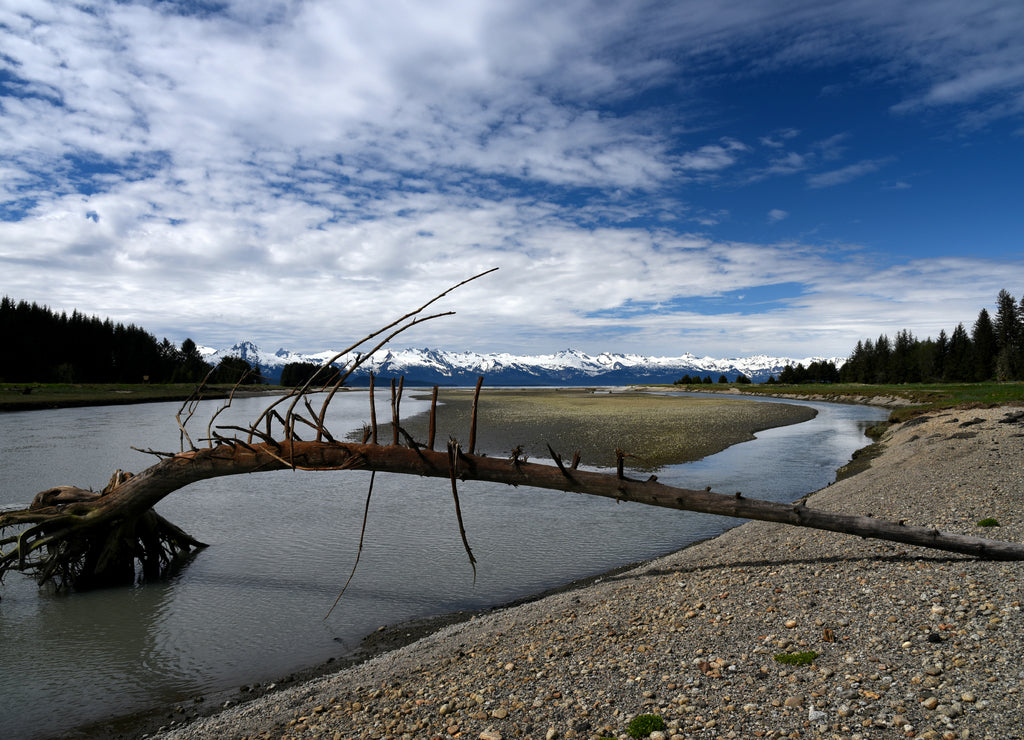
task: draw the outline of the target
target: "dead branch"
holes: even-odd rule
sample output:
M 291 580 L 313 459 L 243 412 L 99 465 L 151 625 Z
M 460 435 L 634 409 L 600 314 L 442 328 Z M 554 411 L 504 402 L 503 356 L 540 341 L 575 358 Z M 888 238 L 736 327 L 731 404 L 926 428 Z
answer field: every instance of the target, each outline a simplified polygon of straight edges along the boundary
M 654 475 L 644 482 L 625 476 L 625 451 L 616 450 L 616 471 L 607 473 L 579 470 L 580 453 L 575 451 L 569 468 L 550 447 L 554 465 L 530 464 L 517 448 L 508 459 L 476 455 L 476 409 L 483 377 L 477 382 L 467 453 L 454 438 L 443 452 L 434 450 L 437 389 L 435 385 L 431 406 L 428 444 L 417 443 L 400 425 L 401 382 L 391 388 L 393 435 L 390 446 L 378 445 L 372 374 L 370 392 L 371 425 L 361 443 L 341 443 L 330 434 L 325 422 L 328 406 L 346 379 L 389 339 L 417 324 L 448 314 L 421 315 L 424 310 L 457 285 L 330 359 L 323 367 L 327 396 L 317 411 L 309 401 L 313 379 L 273 402 L 248 426 L 213 425 L 219 410 L 207 427 L 206 447 L 197 448 L 185 428 L 197 410 L 205 380 L 176 414 L 183 450 L 175 454 L 150 451 L 160 461 L 133 477 L 118 471 L 100 494 L 71 487 L 52 488 L 39 494 L 28 509 L 0 513 L 0 578 L 11 569 L 34 574 L 38 581 L 77 587 L 134 583 L 139 565 L 147 578 L 157 576 L 204 545 L 159 516 L 151 508 L 169 494 L 192 483 L 209 478 L 284 469 L 327 471 L 362 470 L 449 479 L 460 535 L 475 574 L 475 563 L 464 525 L 458 490 L 458 482 L 471 480 L 587 494 L 675 509 L 809 527 L 1000 560 L 1024 560 L 1024 545 L 953 534 L 860 516 L 827 512 L 800 504 L 783 504 L 744 497 L 678 488 L 659 483 Z M 385 334 L 384 338 L 341 369 L 332 369 L 334 361 Z M 313 440 L 301 441 L 295 427 L 300 424 L 314 430 Z M 289 401 L 283 416 L 277 409 Z M 408 446 L 399 446 L 400 434 Z
M 135 521 L 168 494 L 201 479 L 289 468 L 304 470 L 363 470 L 443 478 L 450 480 L 465 548 L 471 557 L 458 503 L 457 482 L 472 480 L 587 494 L 681 510 L 784 523 L 960 553 L 995 560 L 1024 560 L 1024 545 L 940 532 L 936 529 L 889 522 L 872 517 L 827 512 L 800 504 L 785 504 L 732 495 L 670 487 L 654 480 L 638 481 L 610 473 L 575 470 L 568 476 L 557 466 L 466 454 L 453 439 L 445 452 L 388 445 L 282 440 L 276 444 L 222 445 L 184 452 L 163 460 L 99 497 L 68 504 L 0 513 L 0 528 L 28 525 L 20 534 L 0 540 L 0 575 L 11 569 L 32 572 L 40 579 L 59 578 L 78 585 L 77 577 L 96 567 L 96 554 L 87 547 L 86 533 L 102 533 L 109 527 Z M 174 533 L 172 550 L 146 562 L 164 562 L 202 544 L 181 533 Z M 149 527 L 164 527 L 163 523 L 149 523 Z

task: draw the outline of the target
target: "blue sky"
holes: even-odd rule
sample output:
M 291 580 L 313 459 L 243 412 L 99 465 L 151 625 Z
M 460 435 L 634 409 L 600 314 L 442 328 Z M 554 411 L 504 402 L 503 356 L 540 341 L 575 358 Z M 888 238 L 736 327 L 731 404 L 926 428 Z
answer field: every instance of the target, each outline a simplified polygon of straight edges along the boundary
M 1024 3 L 929 0 L 587 2 L 405 1 L 55 2 L 16 0 L 0 7 L 0 292 L 13 297 L 136 323 L 162 337 L 224 347 L 242 339 L 306 352 L 339 347 L 474 273 L 496 266 L 500 271 L 457 291 L 443 304 L 458 315 L 415 328 L 399 344 L 485 352 L 618 351 L 651 354 L 845 356 L 860 339 L 907 328 L 923 338 L 972 320 L 1004 288 L 1020 298 L 1024 285 Z

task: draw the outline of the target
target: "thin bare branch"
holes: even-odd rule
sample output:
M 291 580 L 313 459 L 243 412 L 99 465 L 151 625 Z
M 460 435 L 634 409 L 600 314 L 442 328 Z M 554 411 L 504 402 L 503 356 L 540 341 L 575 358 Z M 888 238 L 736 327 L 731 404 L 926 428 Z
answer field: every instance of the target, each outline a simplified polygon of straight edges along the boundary
M 450 440 L 448 446 L 449 467 L 451 487 L 460 534 L 463 544 L 473 571 L 473 583 L 475 587 L 476 575 L 476 560 L 469 545 L 464 525 L 458 493 L 457 478 L 458 461 L 460 456 L 460 445 L 454 440 Z
M 214 422 L 221 413 L 231 406 L 233 400 L 236 392 L 245 379 L 249 377 L 252 373 L 251 366 L 250 369 L 244 372 L 232 388 L 227 399 L 217 410 L 211 417 L 207 426 L 207 437 L 212 439 L 212 430 Z
M 216 368 L 211 368 L 202 381 L 193 390 L 183 403 L 175 417 L 180 431 L 180 445 L 183 452 L 185 448 L 184 443 L 187 439 L 190 449 L 196 449 L 194 444 L 186 428 L 188 423 L 198 408 L 202 398 L 202 392 L 206 387 Z M 182 421 L 181 416 L 183 412 L 187 412 L 185 420 Z
M 562 475 L 571 481 L 572 477 L 568 470 L 565 467 L 559 454 L 554 451 L 550 444 L 546 445 L 552 458 Z
M 372 495 L 376 471 L 372 471 L 369 484 L 365 505 L 358 548 L 356 558 L 351 571 L 346 582 L 332 605 L 323 619 L 326 620 L 331 614 L 340 601 L 352 580 L 355 574 L 363 549 L 366 528 L 370 503 Z
M 324 365 L 331 365 L 342 357 L 354 351 L 368 342 L 396 327 L 399 327 L 386 336 L 371 349 L 356 360 L 340 377 L 324 403 L 320 417 L 322 422 L 327 407 L 337 390 L 351 374 L 378 350 L 398 335 L 418 324 L 444 316 L 453 315 L 453 310 L 427 316 L 420 316 L 427 308 L 458 288 L 493 272 L 499 268 L 495 267 L 470 277 L 454 285 L 438 294 L 418 308 L 405 314 L 387 325 L 371 333 L 338 353 L 328 360 Z

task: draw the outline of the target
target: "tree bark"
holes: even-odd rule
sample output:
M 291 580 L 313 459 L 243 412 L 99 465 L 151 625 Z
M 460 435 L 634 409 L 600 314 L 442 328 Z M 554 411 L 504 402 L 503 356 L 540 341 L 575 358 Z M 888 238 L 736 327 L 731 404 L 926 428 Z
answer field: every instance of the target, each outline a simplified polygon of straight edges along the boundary
M 459 450 L 438 452 L 423 447 L 310 441 L 249 443 L 232 442 L 170 456 L 133 477 L 123 478 L 99 496 L 68 494 L 72 501 L 0 514 L 0 529 L 20 525 L 31 525 L 25 532 L 0 542 L 15 546 L 0 557 L 0 575 L 10 569 L 34 571 L 40 580 L 58 580 L 79 588 L 105 582 L 133 582 L 135 569 L 128 566 L 133 557 L 152 573 L 155 562 L 165 565 L 203 545 L 152 512 L 152 507 L 169 494 L 192 483 L 209 478 L 292 468 L 317 471 L 364 470 L 468 481 L 472 480 L 587 494 L 667 508 L 803 526 L 999 560 L 1024 560 L 1024 545 L 940 532 L 936 529 L 904 525 L 870 517 L 829 512 L 798 504 L 786 504 L 663 485 L 652 476 L 649 480 L 633 480 L 620 473 L 602 473 L 566 468 L 556 454 L 554 466 L 467 454 Z
M 419 445 L 400 425 L 399 408 L 403 384 L 392 385 L 392 445 L 380 447 L 371 387 L 371 424 L 361 444 L 337 442 L 325 425 L 328 406 L 351 373 L 394 337 L 414 326 L 452 313 L 424 314 L 427 308 L 458 287 L 491 273 L 490 269 L 456 285 L 330 358 L 312 379 L 269 405 L 249 427 L 213 427 L 218 414 L 231 405 L 231 397 L 212 417 L 206 429 L 208 446 L 197 450 L 186 428 L 198 407 L 204 385 L 200 385 L 176 415 L 182 443 L 193 449 L 176 454 L 156 453 L 162 460 L 134 477 L 118 470 L 100 494 L 64 485 L 39 493 L 28 509 L 0 512 L 0 536 L 13 529 L 16 533 L 0 538 L 0 580 L 10 569 L 33 573 L 39 582 L 80 588 L 134 583 L 139 566 L 147 579 L 159 576 L 204 545 L 158 515 L 152 507 L 171 492 L 203 479 L 281 469 L 378 471 L 450 479 L 461 531 L 457 481 L 473 480 L 589 494 L 662 507 L 810 527 L 995 559 L 1024 560 L 1024 545 L 980 539 L 864 517 L 826 512 L 808 507 L 671 487 L 658 483 L 654 476 L 644 482 L 625 477 L 621 450 L 615 474 L 577 470 L 578 453 L 568 469 L 552 449 L 553 465 L 530 464 L 520 459 L 518 449 L 508 460 L 474 455 L 477 419 L 476 404 L 483 378 L 477 383 L 469 434 L 469 455 L 453 440 L 444 452 L 433 451 L 437 393 L 432 398 L 428 446 Z M 316 378 L 327 392 L 318 412 L 310 403 Z M 362 347 L 355 359 L 338 370 L 332 363 Z M 315 432 L 315 441 L 300 441 L 296 429 L 309 427 Z M 243 433 L 241 437 L 224 437 L 226 430 Z M 399 436 L 406 439 L 409 446 L 398 446 Z

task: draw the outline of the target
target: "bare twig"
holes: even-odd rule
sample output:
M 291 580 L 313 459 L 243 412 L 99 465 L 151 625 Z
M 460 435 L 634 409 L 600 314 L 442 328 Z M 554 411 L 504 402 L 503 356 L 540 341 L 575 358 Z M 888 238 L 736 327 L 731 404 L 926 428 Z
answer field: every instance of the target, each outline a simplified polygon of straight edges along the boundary
M 356 558 L 351 571 L 346 582 L 329 610 L 323 619 L 326 620 L 331 614 L 340 601 L 352 580 L 356 571 L 362 553 L 370 503 L 372 494 L 376 471 L 371 471 L 370 481 L 366 499 L 358 548 Z
M 451 487 L 460 534 L 463 544 L 473 571 L 473 583 L 475 587 L 476 575 L 476 560 L 469 545 L 463 521 L 457 487 L 458 467 L 458 460 L 461 452 L 459 444 L 454 440 L 450 440 L 448 446 L 449 467 Z
M 559 454 L 554 451 L 550 444 L 546 444 L 553 460 L 561 473 L 569 480 L 572 481 L 572 476 L 565 467 Z
M 396 390 L 396 381 L 392 378 L 390 387 L 391 392 L 392 427 L 393 437 L 392 444 L 397 446 L 399 442 L 399 434 L 398 430 L 400 425 L 400 404 L 404 378 L 399 379 Z
M 403 315 L 386 326 L 371 333 L 338 353 L 324 364 L 330 365 L 373 339 L 394 329 L 368 351 L 359 357 L 342 373 L 323 404 L 320 417 L 322 423 L 327 408 L 335 393 L 349 376 L 378 350 L 398 335 L 418 324 L 448 315 L 454 315 L 453 310 L 426 316 L 420 316 L 428 307 L 458 288 L 497 270 L 499 268 L 492 268 L 459 282 L 431 299 L 418 308 Z
M 202 393 L 216 369 L 217 368 L 211 368 L 202 381 L 194 388 L 192 392 L 181 405 L 178 412 L 175 417 L 180 431 L 180 445 L 183 452 L 185 448 L 184 443 L 187 439 L 190 448 L 194 450 L 196 448 L 186 428 L 188 423 L 198 408 L 202 398 Z M 181 418 L 182 413 L 187 411 L 186 417 L 183 422 Z
M 221 405 L 211 417 L 207 426 L 207 437 L 210 438 L 212 434 L 212 430 L 214 422 L 221 413 L 230 407 L 236 392 L 245 379 L 249 377 L 252 373 L 251 366 L 250 369 L 244 372 L 232 388 L 225 403 Z

